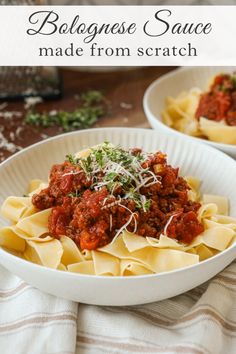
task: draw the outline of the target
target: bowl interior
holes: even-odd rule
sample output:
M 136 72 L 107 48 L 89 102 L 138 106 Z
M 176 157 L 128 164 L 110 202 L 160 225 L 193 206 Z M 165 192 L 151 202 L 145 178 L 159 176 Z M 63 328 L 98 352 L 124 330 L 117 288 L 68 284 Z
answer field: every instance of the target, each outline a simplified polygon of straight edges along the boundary
M 202 182 L 202 192 L 213 193 L 225 196 L 229 198 L 231 206 L 231 215 L 236 216 L 236 189 L 234 188 L 236 172 L 236 164 L 231 158 L 220 152 L 205 145 L 193 142 L 188 139 L 182 139 L 176 136 L 170 136 L 165 133 L 152 130 L 120 128 L 108 128 L 104 129 L 95 129 L 84 131 L 65 134 L 34 145 L 18 153 L 0 165 L 0 204 L 8 196 L 12 195 L 21 196 L 26 192 L 28 183 L 31 179 L 38 178 L 46 180 L 51 166 L 56 163 L 64 161 L 66 154 L 76 152 L 83 148 L 103 142 L 104 140 L 108 140 L 115 144 L 120 144 L 125 147 L 141 147 L 147 151 L 153 151 L 160 150 L 168 154 L 168 162 L 175 166 L 179 166 L 181 175 L 193 175 L 199 178 Z M 4 218 L 0 217 L 0 224 L 6 224 L 7 222 Z
M 147 90 L 144 97 L 144 110 L 151 124 L 154 128 L 161 127 L 167 129 L 173 133 L 179 134 L 186 137 L 186 135 L 169 127 L 162 122 L 161 113 L 165 106 L 165 100 L 167 96 L 175 97 L 183 91 L 187 91 L 195 87 L 205 90 L 207 88 L 209 80 L 218 73 L 231 73 L 236 70 L 236 67 L 191 67 L 187 68 L 183 68 L 177 69 L 163 76 L 152 83 Z M 192 139 L 201 141 L 229 153 L 236 153 L 236 146 L 234 145 L 224 144 L 213 142 L 198 138 L 190 137 Z

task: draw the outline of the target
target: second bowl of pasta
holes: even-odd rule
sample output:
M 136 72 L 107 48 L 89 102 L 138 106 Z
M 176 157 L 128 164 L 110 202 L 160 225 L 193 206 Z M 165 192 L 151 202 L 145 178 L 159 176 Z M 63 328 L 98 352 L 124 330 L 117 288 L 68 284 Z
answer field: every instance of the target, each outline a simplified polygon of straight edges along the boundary
M 236 158 L 236 110 L 235 112 L 236 86 L 235 67 L 190 67 L 188 68 L 179 68 L 165 75 L 153 82 L 145 92 L 143 103 L 146 115 L 152 127 L 161 130 L 165 130 L 172 134 L 180 135 L 206 143 Z

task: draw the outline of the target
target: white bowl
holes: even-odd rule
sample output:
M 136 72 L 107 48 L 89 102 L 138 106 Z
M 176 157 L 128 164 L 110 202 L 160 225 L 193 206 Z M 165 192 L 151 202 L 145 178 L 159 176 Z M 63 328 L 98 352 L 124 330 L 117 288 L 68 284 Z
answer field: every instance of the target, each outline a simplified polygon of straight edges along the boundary
M 206 89 L 210 78 L 220 73 L 231 73 L 236 70 L 236 67 L 225 67 L 195 67 L 179 68 L 168 73 L 155 80 L 147 89 L 144 95 L 143 104 L 145 113 L 152 127 L 161 131 L 165 131 L 173 135 L 177 135 L 188 138 L 192 140 L 199 141 L 214 147 L 226 153 L 235 158 L 236 158 L 236 145 L 218 143 L 199 138 L 193 137 L 180 132 L 166 125 L 162 120 L 161 113 L 165 105 L 165 97 L 170 96 L 175 97 L 183 91 L 189 90 L 194 87 L 197 87 L 201 89 Z
M 62 162 L 66 154 L 76 152 L 82 148 L 100 143 L 107 140 L 125 147 L 142 147 L 147 151 L 154 151 L 159 149 L 167 153 L 169 162 L 175 166 L 181 166 L 181 174 L 198 176 L 202 181 L 202 192 L 215 193 L 229 197 L 231 205 L 231 215 L 236 216 L 236 189 L 232 187 L 235 185 L 236 165 L 234 160 L 222 153 L 205 145 L 175 136 L 169 137 L 167 134 L 152 130 L 120 128 L 104 128 L 75 132 L 58 136 L 36 144 L 18 153 L 0 165 L 0 204 L 9 195 L 22 195 L 25 191 L 29 180 L 36 177 L 45 179 L 52 164 Z M 90 304 L 103 305 L 132 305 L 146 303 L 164 299 L 180 294 L 206 281 L 224 268 L 234 259 L 236 252 L 236 244 L 233 244 L 226 250 L 211 258 L 196 265 L 173 271 L 157 274 L 129 277 L 115 277 L 80 275 L 51 269 L 28 262 L 13 255 L 0 248 L 0 263 L 9 270 L 34 286 L 48 293 L 71 300 Z M 6 225 L 6 221 L 2 218 L 0 222 Z

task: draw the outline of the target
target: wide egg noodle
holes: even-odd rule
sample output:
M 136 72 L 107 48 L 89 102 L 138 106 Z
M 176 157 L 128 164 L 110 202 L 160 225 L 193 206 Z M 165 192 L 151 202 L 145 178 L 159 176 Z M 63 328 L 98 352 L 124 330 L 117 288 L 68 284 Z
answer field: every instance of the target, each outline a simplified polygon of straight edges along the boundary
M 232 126 L 226 125 L 226 123 L 222 121 L 221 122 L 217 122 L 201 117 L 199 121 L 199 126 L 202 133 L 211 141 L 227 144 L 236 144 L 236 127 Z
M 209 194 L 203 194 L 202 200 L 204 204 L 206 204 L 213 203 L 217 205 L 217 211 L 219 214 L 228 215 L 229 211 L 229 202 L 227 198 L 222 196 Z
M 199 125 L 198 121 L 197 121 L 193 119 L 187 119 L 185 118 L 182 122 L 181 126 L 180 124 L 180 129 L 176 129 L 181 131 L 185 134 L 193 136 L 198 137 L 201 135 L 199 131 Z
M 61 263 L 66 266 L 69 264 L 77 263 L 85 260 L 79 249 L 72 239 L 66 236 L 61 236 L 60 241 L 62 245 L 63 249 L 63 254 L 61 259 Z
M 129 252 L 133 252 L 137 250 L 139 250 L 146 247 L 165 248 L 182 249 L 182 251 L 185 247 L 185 246 L 177 241 L 166 236 L 162 234 L 160 235 L 159 239 L 150 237 L 145 237 L 130 233 L 126 231 L 123 231 L 122 236 L 125 245 Z
M 187 92 L 181 92 L 176 98 L 170 97 L 166 97 L 166 103 L 165 108 L 162 112 L 162 116 L 164 123 L 180 131 L 189 135 L 196 136 L 200 136 L 199 130 L 199 126 L 198 121 L 194 119 L 195 112 L 197 108 L 201 92 L 199 89 L 195 88 Z
M 123 231 L 122 236 L 124 243 L 129 252 L 132 252 L 149 246 L 150 248 L 150 244 L 147 239 L 147 238 L 131 233 L 127 231 Z
M 20 220 L 18 222 L 16 225 L 16 228 L 23 232 L 27 235 L 33 238 L 38 238 L 43 235 L 49 233 L 48 226 L 48 219 L 51 212 L 51 208 L 50 208 L 38 212 Z
M 91 275 L 95 275 L 94 262 L 91 260 L 87 260 L 89 261 L 78 262 L 80 263 L 71 264 L 67 266 L 67 270 L 70 272 L 78 273 L 83 274 Z
M 117 237 L 116 240 L 110 243 L 103 247 L 98 249 L 98 251 L 104 252 L 112 255 L 120 259 L 128 259 L 131 253 L 130 253 L 125 245 L 124 241 L 121 235 Z
M 56 239 L 54 239 L 54 240 L 42 243 L 34 241 L 27 241 L 26 251 L 25 249 L 24 255 L 26 259 L 37 263 L 47 267 L 57 269 L 59 265 L 61 262 L 61 258 L 63 253 L 63 249 L 62 245 L 60 241 Z
M 38 194 L 44 189 L 48 187 L 48 183 L 43 182 L 41 183 L 40 184 L 37 189 L 34 190 L 29 193 L 28 196 L 32 197 L 34 194 Z
M 1 212 L 3 216 L 14 222 L 18 222 L 22 217 L 27 210 L 31 207 L 31 198 L 29 197 L 21 197 L 9 196 L 3 203 L 1 208 Z
M 139 263 L 132 260 L 126 259 L 120 261 L 120 275 L 123 276 L 135 276 L 140 275 L 153 274 L 153 271 L 146 266 L 142 265 Z
M 198 219 L 201 221 L 206 218 L 208 218 L 212 216 L 213 215 L 217 214 L 218 210 L 217 205 L 214 203 L 210 203 L 208 204 L 204 204 L 199 208 L 198 213 Z
M 100 249 L 100 251 L 110 254 L 121 259 L 131 259 L 137 262 L 142 265 L 146 266 L 154 272 L 157 273 L 180 268 L 195 264 L 199 262 L 199 257 L 196 255 L 187 253 L 182 251 L 170 249 L 157 249 L 153 247 L 146 247 L 133 252 L 129 252 L 124 243 L 122 236 L 119 236 L 114 242 Z
M 34 248 L 30 247 L 29 244 L 26 244 L 26 246 L 25 250 L 23 254 L 23 257 L 27 260 L 33 263 L 40 265 L 42 265 L 42 263 L 37 253 Z
M 57 268 L 57 270 L 66 271 L 67 271 L 67 267 L 62 263 L 60 263 Z
M 229 216 L 221 215 L 216 215 L 218 214 L 214 215 L 209 219 L 205 219 L 204 222 L 207 226 L 208 228 L 211 227 L 218 226 L 219 224 L 232 229 L 236 231 L 236 218 L 234 218 Z
M 22 219 L 26 217 L 30 216 L 38 212 L 39 210 L 32 204 L 24 213 L 21 218 Z
M 201 181 L 197 178 L 193 176 L 185 176 L 184 178 L 185 180 L 191 188 L 193 190 L 197 192 L 199 192 Z
M 200 186 L 200 180 L 198 178 L 191 176 L 188 176 L 184 177 L 185 180 L 188 184 L 191 189 L 188 192 L 188 199 L 192 201 L 198 201 L 200 197 L 200 192 L 199 194 Z
M 199 256 L 199 258 L 200 262 L 213 256 L 214 254 L 214 253 L 210 248 L 203 244 L 201 244 L 196 247 L 195 248 L 196 254 L 200 255 Z
M 94 266 L 95 274 L 98 275 L 110 275 L 115 276 L 119 275 L 120 271 L 120 263 L 118 258 L 108 254 L 102 252 L 96 251 L 92 251 L 92 255 Z
M 34 236 L 26 234 L 25 232 L 19 229 L 14 225 L 12 226 L 8 226 L 7 228 L 11 229 L 17 236 L 25 240 L 25 241 L 30 240 L 40 242 L 47 242 L 53 240 L 54 238 L 49 235 L 51 234 L 47 233 L 38 236 Z
M 189 248 L 194 247 L 203 244 L 214 249 L 221 251 L 225 250 L 229 245 L 233 239 L 235 235 L 235 232 L 231 229 L 224 226 L 218 226 L 211 228 L 207 229 L 202 233 L 194 239 L 194 241 L 190 244 Z
M 190 254 L 186 252 L 178 250 L 168 249 L 151 249 L 149 254 L 148 257 L 148 263 L 155 273 L 164 272 L 186 267 L 192 265 L 199 263 L 199 256 L 194 254 Z
M 210 228 L 214 228 L 222 225 L 226 227 L 235 231 L 236 231 L 236 223 L 225 223 L 220 221 L 222 220 L 218 220 L 220 219 L 216 217 L 212 217 L 209 219 L 204 219 L 203 224 L 204 222 L 204 227 L 208 229 Z
M 193 254 L 197 254 L 196 248 L 192 247 L 191 248 L 187 248 L 186 251 L 188 253 Z
M 30 193 L 34 192 L 42 187 L 46 184 L 43 180 L 39 179 L 33 179 L 29 182 L 28 189 L 28 193 Z
M 20 252 L 23 252 L 25 249 L 26 244 L 24 239 L 23 239 L 17 235 L 14 231 L 13 227 L 2 227 L 0 230 L 0 246 L 8 249 L 13 250 Z
M 159 239 L 154 238 L 150 237 L 146 237 L 147 241 L 150 244 L 148 245 L 154 247 L 159 248 L 167 248 L 183 250 L 185 249 L 185 245 L 180 243 L 176 240 L 169 237 L 165 235 L 161 234 L 159 238 Z
M 172 118 L 169 113 L 170 112 L 164 111 L 162 111 L 162 120 L 167 126 L 171 127 L 173 126 L 173 122 Z

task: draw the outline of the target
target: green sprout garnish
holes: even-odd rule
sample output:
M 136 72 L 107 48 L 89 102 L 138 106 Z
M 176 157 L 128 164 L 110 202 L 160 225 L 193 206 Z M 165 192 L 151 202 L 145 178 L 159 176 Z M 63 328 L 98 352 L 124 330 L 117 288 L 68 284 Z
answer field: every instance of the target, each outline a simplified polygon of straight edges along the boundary
M 78 161 L 79 160 L 72 155 L 73 154 L 70 154 L 66 155 L 67 162 L 68 160 L 71 164 L 76 165 L 77 165 Z
M 25 122 L 32 125 L 44 127 L 45 128 L 55 126 L 61 127 L 65 131 L 80 129 L 85 129 L 90 127 L 97 122 L 98 118 L 104 116 L 106 112 L 105 105 L 104 106 L 105 101 L 104 97 L 100 91 L 89 91 L 81 95 L 81 106 L 77 108 L 72 112 L 62 111 L 64 110 L 47 113 L 41 113 L 35 112 L 35 107 L 28 110 L 25 117 Z
M 71 155 L 67 155 L 68 161 L 81 167 L 88 179 L 92 179 L 92 184 L 91 188 L 97 190 L 105 185 L 111 195 L 118 191 L 121 186 L 121 192 L 120 199 L 132 199 L 135 203 L 137 209 L 143 209 L 146 213 L 150 208 L 151 204 L 151 200 L 147 199 L 140 191 L 141 188 L 153 183 L 159 183 L 156 175 L 147 169 L 142 167 L 142 163 L 146 159 L 145 154 L 139 154 L 135 155 L 130 152 L 123 149 L 119 146 L 114 146 L 106 141 L 103 144 L 91 149 L 91 153 L 86 157 L 80 158 L 76 158 Z

